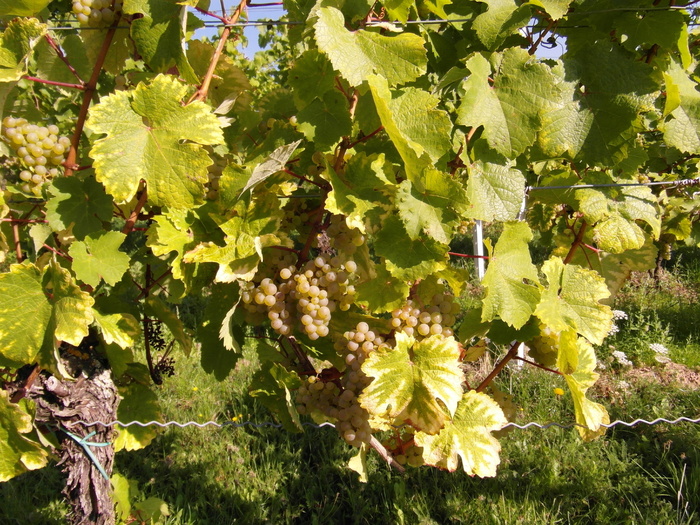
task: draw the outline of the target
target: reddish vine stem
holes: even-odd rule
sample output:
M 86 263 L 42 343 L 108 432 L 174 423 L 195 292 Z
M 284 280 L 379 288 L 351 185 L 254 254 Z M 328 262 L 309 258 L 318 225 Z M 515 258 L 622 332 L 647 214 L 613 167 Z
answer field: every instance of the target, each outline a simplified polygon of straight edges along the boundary
M 28 219 L 6 218 L 1 218 L 0 222 L 8 222 L 22 224 L 46 223 L 49 221 L 37 219 Z
M 139 295 L 136 299 L 137 301 L 147 296 L 152 288 L 157 285 L 160 286 L 160 281 L 172 273 L 170 268 L 160 276 L 145 286 L 141 291 Z
M 558 371 L 539 364 L 535 362 L 522 357 L 516 355 L 512 358 L 547 371 L 558 375 L 565 375 Z
M 139 199 L 134 209 L 131 213 L 125 225 L 122 230 L 123 235 L 129 234 L 134 228 L 135 224 L 138 219 L 140 213 L 147 200 L 147 187 L 144 181 L 143 184 L 143 189 L 139 197 Z
M 381 126 L 372 132 L 365 136 L 356 140 L 348 145 L 348 149 L 353 149 L 356 145 L 366 141 L 373 137 L 379 133 L 384 130 L 384 126 L 382 124 Z
M 83 88 L 83 97 L 74 132 L 71 141 L 71 145 L 68 154 L 64 163 L 65 171 L 65 176 L 72 176 L 77 167 L 77 156 L 78 148 L 90 105 L 97 86 L 97 82 L 105 61 L 121 17 L 117 15 L 113 24 L 108 30 L 97 58 L 90 78 Z
M 52 37 L 48 33 L 44 37 L 47 42 L 51 47 L 60 59 L 62 60 L 69 70 L 76 78 L 81 86 L 84 86 L 84 81 L 75 69 L 70 63 L 60 47 L 56 43 Z
M 532 55 L 534 54 L 544 38 L 556 24 L 556 22 L 550 19 L 548 25 L 545 30 L 541 32 L 537 40 L 533 44 L 528 51 L 528 54 Z
M 499 361 L 491 372 L 479 385 L 475 390 L 477 392 L 482 392 L 505 367 L 508 363 L 517 356 L 518 347 L 521 343 L 517 341 L 512 344 L 512 345 L 506 355 Z
M 453 252 L 447 252 L 448 254 L 449 255 L 467 258 L 476 258 L 489 260 L 489 256 L 477 255 L 465 254 Z
M 374 450 L 378 452 L 381 457 L 392 467 L 402 473 L 405 473 L 405 468 L 393 458 L 382 444 L 372 435 L 370 438 L 370 445 Z
M 578 247 L 583 244 L 583 238 L 586 231 L 588 225 L 586 221 L 582 219 L 581 225 L 574 241 L 569 251 L 564 260 L 564 264 L 569 264 L 573 258 Z
M 69 88 L 72 89 L 83 90 L 87 88 L 82 84 L 75 84 L 63 82 L 47 80 L 27 75 L 23 77 L 24 79 L 39 83 L 56 86 Z
M 14 241 L 15 251 L 18 264 L 23 261 L 23 256 L 21 246 L 20 234 L 19 229 L 19 223 L 13 222 L 12 227 Z
M 72 262 L 73 258 L 57 249 L 47 244 L 43 244 L 43 248 L 47 249 L 57 255 L 67 260 Z
M 281 171 L 293 177 L 303 181 L 308 182 L 324 190 L 324 191 L 328 191 L 328 188 L 323 185 L 305 177 L 297 174 L 286 168 Z
M 214 71 L 223 52 L 226 43 L 231 34 L 232 30 L 231 24 L 237 23 L 244 9 L 250 0 L 242 0 L 230 18 L 225 16 L 222 20 L 225 25 L 220 38 L 216 49 L 212 57 L 207 71 L 204 76 L 201 84 L 197 90 L 188 101 L 187 104 L 197 101 L 202 101 L 206 99 L 211 81 L 214 75 Z

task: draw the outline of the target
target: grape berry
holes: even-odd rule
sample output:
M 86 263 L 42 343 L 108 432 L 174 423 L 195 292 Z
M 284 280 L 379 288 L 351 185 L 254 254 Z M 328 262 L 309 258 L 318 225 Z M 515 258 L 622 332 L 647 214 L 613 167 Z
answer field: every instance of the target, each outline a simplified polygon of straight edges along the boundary
M 21 165 L 26 168 L 19 172 L 20 188 L 23 192 L 40 196 L 42 186 L 46 181 L 55 177 L 59 174 L 58 167 L 63 164 L 70 146 L 70 141 L 68 137 L 58 135 L 59 131 L 58 126 L 50 125 L 46 127 L 31 124 L 22 118 L 15 118 L 8 116 L 2 120 L 2 135 L 5 140 L 15 151 Z

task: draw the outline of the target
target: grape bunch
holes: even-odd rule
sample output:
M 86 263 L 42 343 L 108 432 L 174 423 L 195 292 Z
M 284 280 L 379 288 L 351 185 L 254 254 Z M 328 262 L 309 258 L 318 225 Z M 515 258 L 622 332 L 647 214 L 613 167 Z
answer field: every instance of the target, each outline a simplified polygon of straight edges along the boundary
M 254 282 L 246 282 L 242 284 L 241 298 L 247 312 L 253 315 L 266 314 L 274 330 L 281 335 L 290 335 L 294 329 L 303 331 L 312 341 L 328 335 L 331 315 L 336 309 L 347 311 L 354 302 L 355 288 L 351 283 L 358 266 L 353 260 L 343 263 L 328 254 L 322 254 L 309 261 L 299 269 L 292 265 L 280 269 L 274 278 L 264 277 L 257 286 Z M 255 322 L 257 318 L 248 318 L 248 322 Z
M 436 294 L 432 299 L 431 304 L 422 309 L 412 300 L 408 300 L 404 306 L 392 312 L 391 325 L 396 331 L 400 331 L 414 337 L 417 341 L 427 337 L 440 334 L 446 337 L 453 336 L 452 326 L 455 322 L 455 315 L 460 309 L 459 305 L 454 302 L 454 297 L 449 294 Z
M 72 9 L 81 26 L 94 27 L 106 27 L 112 25 L 116 17 L 117 13 L 121 11 L 123 0 L 73 0 Z
M 59 136 L 59 128 L 53 124 L 46 127 L 28 123 L 27 119 L 8 116 L 2 120 L 2 135 L 6 142 L 14 149 L 21 165 L 26 168 L 19 172 L 20 187 L 23 192 L 39 195 L 43 184 L 46 180 L 56 177 L 59 173 L 58 167 L 62 165 L 65 160 L 66 154 L 70 147 L 70 138 L 63 136 Z
M 361 363 L 365 361 L 368 355 L 381 345 L 385 344 L 383 338 L 371 330 L 367 322 L 359 322 L 354 331 L 346 332 L 335 344 L 338 351 L 345 354 L 346 368 L 342 375 L 329 373 L 311 377 L 298 390 L 296 399 L 297 411 L 301 414 L 319 413 L 325 417 L 336 421 L 336 428 L 340 436 L 350 445 L 358 447 L 363 443 L 369 442 L 372 432 L 369 413 L 360 405 L 358 398 L 361 392 L 372 381 L 361 371 Z M 333 381 L 323 382 L 320 378 L 324 376 L 334 377 Z
M 395 460 L 402 465 L 408 464 L 409 466 L 418 467 L 424 465 L 423 454 L 423 447 L 416 446 L 414 439 L 414 435 L 410 433 L 401 434 L 397 432 L 395 436 L 393 436 L 382 443 Z
M 219 157 L 207 168 L 207 174 L 208 180 L 205 185 L 206 191 L 206 199 L 212 201 L 217 200 L 219 195 L 219 179 L 221 178 L 223 171 L 227 164 L 227 160 L 225 158 Z
M 330 224 L 326 230 L 326 233 L 331 242 L 331 246 L 335 251 L 340 259 L 349 258 L 354 255 L 359 247 L 365 244 L 365 236 L 357 229 L 348 227 L 346 223 L 345 218 L 339 215 L 333 215 L 330 220 Z
M 540 335 L 527 342 L 528 351 L 528 355 L 541 365 L 550 367 L 556 365 L 558 355 L 559 339 L 559 333 L 539 322 Z

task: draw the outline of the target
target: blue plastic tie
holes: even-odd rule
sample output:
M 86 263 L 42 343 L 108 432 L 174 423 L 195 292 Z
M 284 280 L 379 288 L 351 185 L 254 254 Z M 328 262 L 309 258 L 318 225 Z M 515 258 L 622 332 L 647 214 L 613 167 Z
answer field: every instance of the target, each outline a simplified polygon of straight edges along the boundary
M 111 443 L 98 443 L 86 441 L 96 434 L 96 430 L 91 432 L 82 438 L 70 432 L 62 427 L 62 431 L 82 447 L 93 463 L 105 480 L 109 481 L 110 479 L 103 467 L 92 452 L 89 447 L 103 447 L 111 445 Z

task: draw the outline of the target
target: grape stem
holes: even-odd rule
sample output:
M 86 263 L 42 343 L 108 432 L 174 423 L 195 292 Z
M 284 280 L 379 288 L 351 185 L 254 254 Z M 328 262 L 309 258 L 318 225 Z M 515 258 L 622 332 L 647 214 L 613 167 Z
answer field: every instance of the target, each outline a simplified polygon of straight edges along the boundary
M 505 356 L 499 361 L 491 372 L 479 385 L 475 390 L 477 392 L 482 392 L 505 367 L 508 363 L 517 356 L 518 348 L 521 343 L 519 341 L 515 341 Z
M 583 238 L 585 233 L 588 226 L 587 222 L 583 219 L 577 233 L 574 241 L 571 247 L 564 260 L 564 264 L 569 264 L 572 260 L 578 247 L 583 244 Z
M 528 50 L 528 54 L 534 55 L 537 49 L 541 43 L 544 38 L 556 24 L 556 21 L 550 19 L 548 25 L 545 30 L 540 33 L 538 38 L 532 45 Z
M 233 13 L 231 17 L 226 17 L 220 18 L 225 25 L 217 47 L 212 57 L 207 71 L 204 76 L 201 84 L 186 104 L 196 101 L 203 101 L 206 99 L 211 81 L 214 75 L 215 70 L 219 60 L 223 52 L 226 42 L 230 36 L 232 31 L 232 24 L 236 23 L 250 0 L 242 0 Z M 219 17 L 212 14 L 212 16 Z
M 74 132 L 71 141 L 71 146 L 65 161 L 63 164 L 65 168 L 65 176 L 72 176 L 78 166 L 76 163 L 78 148 L 90 105 L 97 86 L 98 79 L 103 70 L 103 66 L 115 34 L 121 17 L 118 12 L 113 23 L 113 24 L 108 30 L 97 58 L 90 79 L 83 85 L 83 97 Z
M 64 258 L 69 261 L 73 262 L 73 258 L 66 254 L 54 248 L 47 244 L 43 244 L 43 248 L 45 248 L 49 250 L 59 256 Z
M 83 80 L 75 69 L 70 63 L 60 47 L 56 43 L 52 37 L 48 33 L 44 37 L 47 42 L 57 55 L 64 63 L 72 74 L 75 76 L 82 88 L 85 84 Z
M 17 262 L 20 263 L 23 261 L 23 253 L 22 253 L 20 236 L 19 227 L 19 222 L 12 222 L 12 228 Z
M 315 185 L 325 191 L 329 191 L 329 188 L 321 184 L 307 178 L 303 176 L 297 174 L 286 168 L 282 170 L 284 171 L 283 172 L 293 177 L 303 181 L 308 182 L 314 185 Z
M 402 473 L 405 473 L 405 468 L 395 460 L 377 438 L 372 435 L 369 443 L 372 448 L 392 467 Z
M 56 81 L 47 80 L 36 77 L 26 75 L 22 78 L 35 82 L 50 85 L 80 90 L 85 90 L 86 88 L 83 84 L 75 84 Z
M 565 375 L 559 371 L 550 368 L 539 364 L 535 362 L 522 357 L 516 355 L 513 359 L 521 361 L 528 364 L 547 371 L 556 374 L 561 375 Z
M 136 221 L 137 221 L 141 211 L 147 200 L 147 187 L 144 181 L 142 181 L 143 189 L 139 197 L 139 199 L 134 209 L 131 213 L 127 221 L 122 230 L 123 235 L 129 234 L 134 228 Z
M 377 128 L 377 129 L 370 133 L 369 134 L 357 139 L 357 140 L 348 145 L 348 149 L 353 149 L 356 145 L 366 141 L 374 136 L 384 130 L 384 126 L 382 125 Z

